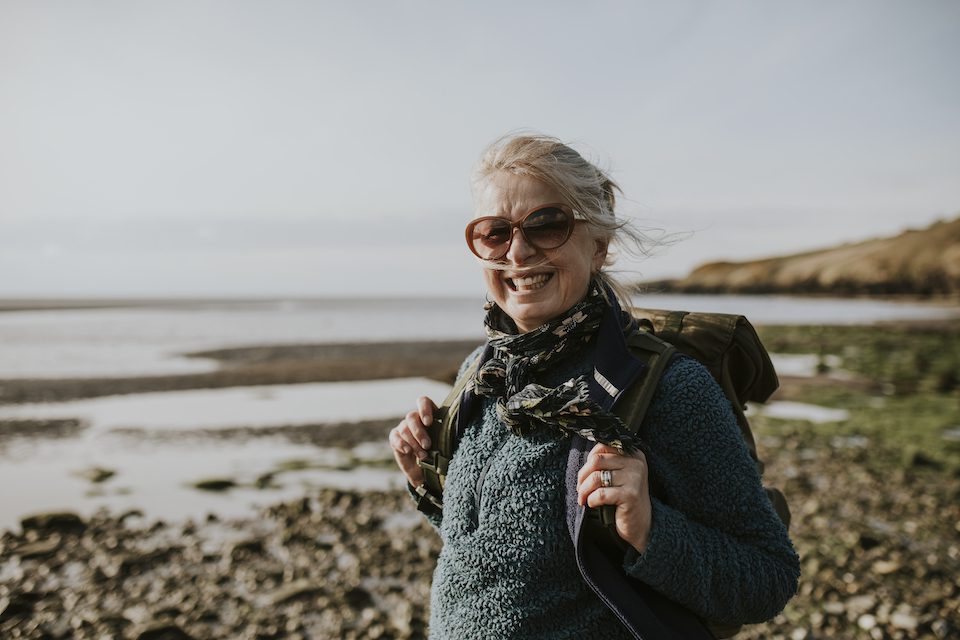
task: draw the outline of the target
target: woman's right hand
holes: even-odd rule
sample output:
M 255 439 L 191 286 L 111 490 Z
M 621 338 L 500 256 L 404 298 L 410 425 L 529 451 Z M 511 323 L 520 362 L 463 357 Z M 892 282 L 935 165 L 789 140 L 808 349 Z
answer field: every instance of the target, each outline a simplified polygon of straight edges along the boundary
M 396 462 L 410 484 L 415 488 L 424 483 L 424 477 L 423 470 L 417 464 L 417 459 L 425 459 L 431 443 L 427 428 L 432 424 L 433 415 L 437 408 L 434 402 L 426 396 L 418 398 L 417 409 L 410 411 L 400 423 L 390 431 L 389 440 Z

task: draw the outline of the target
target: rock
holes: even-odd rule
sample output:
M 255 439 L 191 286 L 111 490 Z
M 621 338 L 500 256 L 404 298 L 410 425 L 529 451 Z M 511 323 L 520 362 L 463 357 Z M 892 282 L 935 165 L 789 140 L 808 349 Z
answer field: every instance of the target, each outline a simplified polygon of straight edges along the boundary
M 234 543 L 230 551 L 230 556 L 233 561 L 241 560 L 252 555 L 262 555 L 265 551 L 263 540 L 257 539 L 250 539 Z
M 188 634 L 175 624 L 164 623 L 149 627 L 136 635 L 136 640 L 195 640 Z
M 193 484 L 193 487 L 200 490 L 219 492 L 228 490 L 236 486 L 236 482 L 234 480 L 226 478 L 212 478 L 199 481 Z
M 388 615 L 390 622 L 396 630 L 400 633 L 401 637 L 408 637 L 412 632 L 411 624 L 414 619 L 414 613 L 412 605 L 408 602 L 404 600 L 398 602 L 387 610 Z
M 866 631 L 869 631 L 874 628 L 877 624 L 876 619 L 873 615 L 869 614 L 864 614 L 857 618 L 857 623 L 860 628 Z
M 154 616 L 158 618 L 174 618 L 182 614 L 181 608 L 174 606 L 167 606 L 169 607 L 160 608 L 154 612 Z
M 139 509 L 130 509 L 123 512 L 118 518 L 121 523 L 122 523 L 129 519 L 136 518 L 142 518 L 145 514 Z
M 53 554 L 60 548 L 61 542 L 61 537 L 57 534 L 53 534 L 49 538 L 21 545 L 14 550 L 14 553 L 24 559 L 37 558 L 45 557 Z
M 855 616 L 872 611 L 875 606 L 877 601 L 875 596 L 870 595 L 863 595 L 859 596 L 855 596 L 848 599 L 845 604 L 845 608 L 851 615 Z
M 918 626 L 918 621 L 916 617 L 910 614 L 901 612 L 894 612 L 890 619 L 891 625 L 895 628 L 905 630 L 916 630 Z
M 875 537 L 861 532 L 858 542 L 861 549 L 865 550 L 869 550 L 874 548 L 880 545 L 880 540 Z
M 168 547 L 146 552 L 135 552 L 122 554 L 117 558 L 111 559 L 103 569 L 105 574 L 109 578 L 117 577 L 124 578 L 134 574 L 146 571 L 161 563 L 168 563 L 174 555 L 179 554 L 183 549 L 179 547 Z
M 30 616 L 34 610 L 34 605 L 42 599 L 41 594 L 30 592 L 21 592 L 12 594 L 8 597 L 0 599 L 0 624 L 14 618 L 21 616 Z
M 115 475 L 115 471 L 98 467 L 92 467 L 87 469 L 76 472 L 77 475 L 88 480 L 93 483 L 102 483 Z
M 273 593 L 268 599 L 272 606 L 277 606 L 293 602 L 297 600 L 314 598 L 324 592 L 323 587 L 306 580 L 300 580 L 282 587 Z
M 942 464 L 917 448 L 912 446 L 904 449 L 903 456 L 903 463 L 905 467 L 910 468 L 923 467 L 940 469 Z
M 21 520 L 21 527 L 25 531 L 73 533 L 81 533 L 86 530 L 87 526 L 85 522 L 75 513 L 71 512 L 51 512 L 33 515 L 26 517 Z
M 901 569 L 901 565 L 898 561 L 892 560 L 878 560 L 872 564 L 872 571 L 879 575 L 888 575 L 896 572 Z
M 258 489 L 276 488 L 278 485 L 274 483 L 274 477 L 276 476 L 276 472 L 267 472 L 260 475 L 255 479 L 254 484 Z
M 315 537 L 315 543 L 318 549 L 325 550 L 332 550 L 339 540 L 339 536 L 335 534 L 321 534 Z
M 372 596 L 367 590 L 362 587 L 354 587 L 346 592 L 344 595 L 344 600 L 352 609 L 359 610 L 369 606 L 373 603 Z
M 949 622 L 943 619 L 938 619 L 931 624 L 931 629 L 937 638 L 943 640 L 949 637 L 951 632 L 953 629 Z

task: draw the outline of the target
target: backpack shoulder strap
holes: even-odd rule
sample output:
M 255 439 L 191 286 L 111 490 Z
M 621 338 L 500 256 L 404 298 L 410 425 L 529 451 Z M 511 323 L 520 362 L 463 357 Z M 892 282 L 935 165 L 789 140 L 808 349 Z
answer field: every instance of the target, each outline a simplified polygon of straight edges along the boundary
M 473 360 L 456 380 L 450 392 L 433 416 L 433 421 L 428 430 L 431 442 L 431 446 L 426 459 L 417 461 L 424 474 L 424 484 L 414 488 L 418 496 L 417 508 L 426 513 L 440 513 L 443 507 L 442 498 L 448 467 L 457 445 L 455 430 L 462 396 L 470 380 L 475 376 L 482 356 L 482 351 Z
M 625 335 L 625 339 L 630 353 L 644 363 L 645 367 L 640 379 L 631 384 L 617 401 L 613 411 L 634 435 L 640 428 L 650 404 L 659 381 L 668 364 L 677 350 L 673 345 L 655 336 L 642 326 Z M 601 523 L 609 527 L 615 527 L 615 505 L 605 505 L 595 512 Z M 614 533 L 613 539 L 619 539 Z
M 655 336 L 647 330 L 639 327 L 625 337 L 629 352 L 644 363 L 646 367 L 641 379 L 628 387 L 617 402 L 614 412 L 634 434 L 638 431 L 651 402 L 659 380 L 677 349 L 670 343 Z

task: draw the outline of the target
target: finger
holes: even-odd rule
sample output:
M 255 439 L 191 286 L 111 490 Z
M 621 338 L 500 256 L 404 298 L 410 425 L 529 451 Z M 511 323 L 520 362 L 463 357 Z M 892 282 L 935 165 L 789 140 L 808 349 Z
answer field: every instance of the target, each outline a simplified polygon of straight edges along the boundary
M 641 450 L 637 449 L 632 452 L 628 453 L 606 444 L 598 443 L 591 451 L 590 455 L 598 455 L 609 456 L 614 455 L 629 459 L 633 458 L 645 461 L 645 456 Z
M 408 413 L 405 420 L 411 433 L 418 443 L 418 446 L 424 449 L 428 449 L 431 443 L 427 429 L 421 419 L 419 409 Z
M 423 470 L 417 464 L 416 458 L 409 454 L 402 454 L 397 448 L 393 448 L 393 459 L 396 461 L 397 465 L 406 477 L 408 482 L 415 487 L 423 482 Z M 400 436 L 394 433 L 393 438 L 399 440 Z
M 433 415 L 436 409 L 436 405 L 434 403 L 429 397 L 422 396 L 418 399 L 417 404 L 419 413 L 422 423 L 426 426 L 430 426 L 433 421 Z M 429 447 L 429 443 L 424 445 L 425 447 Z
M 613 452 L 614 449 L 596 451 L 596 447 L 589 455 L 587 461 L 578 473 L 578 482 L 580 482 L 592 472 L 602 469 L 621 469 L 630 463 L 630 459 Z
M 578 504 L 582 505 L 586 503 L 587 496 L 594 491 L 603 487 L 601 472 L 598 470 L 587 475 L 577 487 L 578 499 Z
M 604 505 L 611 505 L 618 506 L 625 503 L 626 493 L 622 487 L 600 487 L 589 493 L 586 500 L 586 505 L 593 508 Z
M 411 432 L 408 428 L 400 431 L 400 436 L 402 440 L 409 448 L 412 454 L 421 459 L 426 459 L 427 455 L 426 451 L 422 447 L 420 443 Z
M 591 455 L 596 454 L 609 454 L 622 455 L 622 451 L 619 449 L 610 445 L 605 444 L 601 443 L 597 443 L 591 451 Z
M 408 445 L 403 440 L 399 433 L 400 429 L 400 425 L 390 431 L 388 440 L 392 448 L 401 455 L 409 455 L 411 451 Z
M 621 488 L 625 496 L 639 495 L 639 491 L 645 481 L 643 475 L 632 469 L 612 470 L 611 484 L 607 487 L 603 486 L 601 471 L 596 471 L 588 475 L 581 484 L 577 485 L 578 505 L 586 504 L 588 495 L 601 488 Z
M 406 477 L 412 486 L 416 487 L 424 482 L 423 470 L 408 456 L 397 459 L 398 466 Z

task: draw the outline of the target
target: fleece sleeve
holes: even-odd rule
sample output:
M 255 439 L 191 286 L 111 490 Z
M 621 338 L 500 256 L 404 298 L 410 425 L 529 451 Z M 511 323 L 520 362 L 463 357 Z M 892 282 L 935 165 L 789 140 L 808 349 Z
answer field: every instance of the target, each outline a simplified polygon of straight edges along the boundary
M 459 367 L 457 375 L 457 380 L 464 374 L 469 365 L 483 352 L 485 345 L 481 345 L 469 354 Z M 439 530 L 442 519 L 442 513 L 423 513 L 430 523 Z M 416 503 L 419 499 L 419 495 L 416 492 L 413 486 L 407 483 L 407 490 L 411 497 Z
M 699 362 L 681 357 L 668 369 L 659 385 L 641 432 L 651 453 L 648 459 L 652 486 L 659 487 L 651 500 L 653 509 L 650 542 L 642 555 L 632 548 L 624 556 L 624 571 L 714 623 L 745 624 L 767 620 L 778 614 L 796 591 L 800 572 L 798 559 L 785 528 L 766 496 L 757 471 L 739 431 L 731 406 L 714 379 Z

